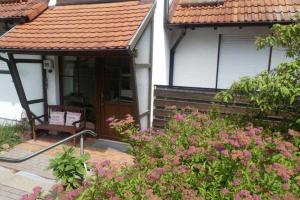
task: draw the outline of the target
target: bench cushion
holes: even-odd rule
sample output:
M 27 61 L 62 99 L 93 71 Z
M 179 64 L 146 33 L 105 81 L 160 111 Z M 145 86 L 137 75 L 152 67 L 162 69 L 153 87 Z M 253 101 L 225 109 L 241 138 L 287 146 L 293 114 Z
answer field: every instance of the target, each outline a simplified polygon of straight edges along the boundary
M 66 115 L 66 121 L 65 125 L 68 126 L 73 126 L 73 123 L 79 121 L 81 117 L 81 113 L 69 112 L 67 112 Z M 81 123 L 77 123 L 76 126 L 78 128 L 80 124 Z
M 56 125 L 64 125 L 65 121 L 64 122 L 65 118 L 65 112 L 52 112 L 50 113 L 49 124 Z
M 38 124 L 40 125 L 36 125 L 35 129 L 38 130 L 45 130 L 52 131 L 65 132 L 74 134 L 77 133 L 77 132 L 82 130 L 82 129 L 74 127 L 75 126 L 63 126 L 59 125 L 45 124 Z

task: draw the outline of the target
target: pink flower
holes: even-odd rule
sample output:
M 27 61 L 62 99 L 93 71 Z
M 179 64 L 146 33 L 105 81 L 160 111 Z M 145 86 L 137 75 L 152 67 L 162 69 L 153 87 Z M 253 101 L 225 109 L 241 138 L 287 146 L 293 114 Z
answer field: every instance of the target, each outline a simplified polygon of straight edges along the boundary
M 299 164 L 296 168 L 296 172 L 300 172 L 300 166 Z
M 180 122 L 184 120 L 185 118 L 186 117 L 182 114 L 176 114 L 174 117 L 176 121 Z
M 181 172 L 184 173 L 184 174 L 189 172 L 189 167 L 185 165 L 184 164 L 181 168 Z
M 157 174 L 160 175 L 164 173 L 166 171 L 162 168 L 157 168 L 156 171 Z
M 222 139 L 227 139 L 229 136 L 229 134 L 225 132 L 221 132 L 220 135 Z
M 23 194 L 20 200 L 29 200 L 29 195 L 27 194 L 24 195 Z
M 230 156 L 229 155 L 229 154 L 228 150 L 225 150 L 221 151 L 221 154 L 226 157 Z
M 278 176 L 282 178 L 282 179 L 286 181 L 290 179 L 290 178 L 293 174 L 293 171 L 289 169 L 283 165 L 278 163 L 274 163 L 272 166 L 272 167 L 276 172 Z
M 113 116 L 108 118 L 107 118 L 106 122 L 110 123 L 114 121 L 115 120 L 115 116 Z
M 36 194 L 40 194 L 42 190 L 43 189 L 39 186 L 37 186 L 33 189 L 33 193 Z
M 226 188 L 223 188 L 221 191 L 221 192 L 223 195 L 227 195 L 229 192 L 230 191 Z
M 240 180 L 235 178 L 234 180 L 233 178 L 233 183 L 232 181 L 233 186 L 237 186 L 240 185 Z
M 261 200 L 261 197 L 257 195 L 253 195 L 253 200 Z
M 176 157 L 173 162 L 173 164 L 178 165 L 180 164 L 180 158 L 178 157 Z
M 118 182 L 120 182 L 124 180 L 124 178 L 123 177 L 119 176 L 114 179 Z
M 186 153 L 188 156 L 189 156 L 195 153 L 197 150 L 195 146 L 190 146 Z
M 289 190 L 290 189 L 290 185 L 287 183 L 286 183 L 282 185 L 282 188 L 285 190 Z

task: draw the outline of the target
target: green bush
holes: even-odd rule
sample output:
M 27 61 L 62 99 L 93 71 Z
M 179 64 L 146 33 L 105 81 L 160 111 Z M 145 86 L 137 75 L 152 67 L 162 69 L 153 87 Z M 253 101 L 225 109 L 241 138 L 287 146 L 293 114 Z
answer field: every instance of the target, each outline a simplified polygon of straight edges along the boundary
M 128 138 L 133 146 L 135 157 L 135 164 L 131 167 L 124 167 L 118 170 L 111 166 L 109 161 L 105 161 L 94 166 L 95 175 L 91 178 L 89 186 L 83 192 L 77 193 L 73 197 L 81 200 L 108 199 L 112 200 L 125 199 L 139 200 L 148 199 L 168 199 L 172 200 L 181 199 L 195 200 L 200 199 L 250 199 L 254 200 L 265 199 L 300 199 L 300 133 L 292 130 L 284 134 L 269 131 L 253 127 L 250 123 L 247 127 L 241 128 L 231 121 L 206 115 L 194 111 L 189 114 L 176 114 L 164 131 L 143 131 L 125 130 L 124 127 L 131 127 L 126 119 L 121 121 L 115 120 L 110 124 L 114 127 L 118 126 L 122 131 L 128 133 Z
M 3 144 L 7 144 L 11 147 L 12 147 L 20 143 L 20 139 L 18 135 L 17 134 L 18 132 L 22 132 L 24 130 L 22 126 L 18 125 L 0 125 L 0 151 L 2 150 L 2 146 Z
M 50 160 L 49 163 L 49 169 L 52 169 L 54 174 L 55 178 L 63 184 L 67 191 L 81 186 L 84 180 L 86 174 L 86 170 L 85 165 L 86 165 L 88 169 L 90 167 L 84 163 L 89 159 L 89 155 L 87 154 L 82 155 L 79 157 L 76 156 L 76 151 L 74 147 L 69 148 L 65 146 L 63 146 L 63 152 L 58 154 L 57 154 L 55 158 Z
M 259 50 L 266 47 L 280 47 L 287 50 L 287 55 L 291 60 L 290 62 L 282 63 L 274 69 L 269 72 L 268 71 L 264 71 L 253 77 L 244 77 L 231 85 L 230 89 L 217 94 L 216 98 L 221 100 L 226 103 L 234 102 L 236 98 L 244 97 L 253 109 L 253 113 L 257 116 L 265 117 L 270 114 L 275 115 L 284 116 L 285 122 L 290 127 L 299 129 L 300 121 L 299 117 L 300 107 L 300 84 L 299 80 L 300 74 L 300 29 L 299 16 L 294 23 L 287 25 L 274 25 L 272 28 L 272 34 L 264 38 L 260 38 L 256 41 Z

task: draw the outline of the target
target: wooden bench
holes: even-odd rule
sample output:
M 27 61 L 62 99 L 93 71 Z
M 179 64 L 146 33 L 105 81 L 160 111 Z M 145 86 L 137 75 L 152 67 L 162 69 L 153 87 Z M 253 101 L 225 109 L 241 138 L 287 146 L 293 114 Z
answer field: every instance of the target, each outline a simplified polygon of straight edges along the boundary
M 36 135 L 38 131 L 54 131 L 75 134 L 85 129 L 86 125 L 86 113 L 85 108 L 76 107 L 70 106 L 54 105 L 56 106 L 48 106 L 48 108 L 47 113 L 41 116 L 33 118 L 33 138 L 35 142 L 37 138 L 37 136 Z M 80 113 L 82 118 L 78 121 L 74 122 L 72 126 L 61 125 L 57 125 L 49 124 L 50 114 L 52 112 L 65 112 L 64 121 L 65 123 L 66 121 L 66 114 L 67 112 Z M 35 123 L 36 119 L 44 118 L 45 123 L 37 124 Z M 74 146 L 76 146 L 76 138 L 74 138 L 73 141 Z

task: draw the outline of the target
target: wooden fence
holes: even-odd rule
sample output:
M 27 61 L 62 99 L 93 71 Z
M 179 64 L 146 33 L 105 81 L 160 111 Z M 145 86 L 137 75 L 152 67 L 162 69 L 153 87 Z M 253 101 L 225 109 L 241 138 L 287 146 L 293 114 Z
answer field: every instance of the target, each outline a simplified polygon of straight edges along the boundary
M 250 113 L 249 104 L 242 98 L 236 99 L 234 103 L 227 105 L 222 104 L 222 103 L 214 98 L 217 93 L 222 90 L 210 89 L 197 88 L 179 87 L 173 87 L 158 85 L 156 85 L 154 89 L 154 95 L 153 128 L 163 128 L 167 122 L 174 113 L 167 108 L 171 106 L 176 106 L 176 108 L 183 108 L 188 106 L 191 107 L 196 108 L 201 112 L 206 112 L 213 111 L 217 107 L 217 111 L 222 114 L 239 114 Z M 283 119 L 284 115 L 278 116 L 274 114 L 270 114 L 268 117 L 268 120 L 279 121 Z M 216 104 L 217 106 L 212 106 Z

